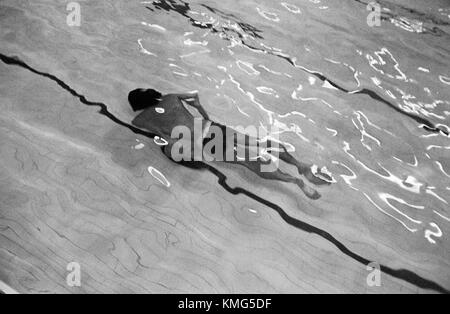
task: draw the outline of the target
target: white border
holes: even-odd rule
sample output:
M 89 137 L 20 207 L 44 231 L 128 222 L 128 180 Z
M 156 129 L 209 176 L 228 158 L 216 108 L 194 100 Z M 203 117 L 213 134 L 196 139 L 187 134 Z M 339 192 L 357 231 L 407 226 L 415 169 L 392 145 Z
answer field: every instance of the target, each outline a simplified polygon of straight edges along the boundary
M 0 291 L 1 291 L 6 294 L 19 294 L 18 292 L 4 283 L 5 282 L 0 281 Z

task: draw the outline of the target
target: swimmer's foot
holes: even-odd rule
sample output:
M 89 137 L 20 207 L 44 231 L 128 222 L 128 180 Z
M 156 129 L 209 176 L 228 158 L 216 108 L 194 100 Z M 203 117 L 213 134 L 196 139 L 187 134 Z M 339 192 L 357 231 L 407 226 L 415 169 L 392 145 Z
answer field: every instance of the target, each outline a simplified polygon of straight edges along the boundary
M 317 171 L 317 175 L 313 173 L 312 168 L 312 166 L 299 166 L 298 169 L 299 174 L 305 176 L 306 179 L 313 184 L 317 186 L 327 185 L 331 185 L 332 179 L 329 175 L 326 174 L 319 170 Z
M 321 171 L 318 171 L 316 176 L 312 171 L 313 165 L 302 162 L 296 159 L 290 154 L 288 152 L 286 148 L 282 146 L 283 150 L 279 155 L 280 159 L 289 164 L 296 166 L 299 174 L 305 176 L 307 180 L 317 186 L 324 185 L 330 185 L 333 180 L 330 176 L 326 174 Z
M 306 185 L 305 184 L 302 179 L 298 179 L 297 178 L 296 183 L 304 193 L 307 197 L 313 200 L 317 200 L 321 198 L 321 195 L 317 191 L 310 187 Z

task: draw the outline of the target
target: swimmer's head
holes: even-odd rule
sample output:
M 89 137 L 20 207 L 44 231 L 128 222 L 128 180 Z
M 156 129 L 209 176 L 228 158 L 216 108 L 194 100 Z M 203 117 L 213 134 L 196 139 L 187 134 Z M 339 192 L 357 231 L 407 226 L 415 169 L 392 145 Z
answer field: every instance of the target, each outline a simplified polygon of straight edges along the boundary
M 158 105 L 161 100 L 162 94 L 155 90 L 151 89 L 137 89 L 130 92 L 128 98 L 128 100 L 133 110 L 136 111 L 144 110 L 144 109 Z

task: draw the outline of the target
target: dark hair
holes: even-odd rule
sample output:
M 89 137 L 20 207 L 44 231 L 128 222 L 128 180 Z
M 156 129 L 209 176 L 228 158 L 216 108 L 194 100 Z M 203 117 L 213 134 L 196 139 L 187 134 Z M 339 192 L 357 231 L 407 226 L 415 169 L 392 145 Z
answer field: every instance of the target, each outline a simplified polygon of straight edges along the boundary
M 128 98 L 129 103 L 134 111 L 144 110 L 144 109 L 155 106 L 161 101 L 162 94 L 156 90 L 150 89 L 137 89 L 130 92 Z

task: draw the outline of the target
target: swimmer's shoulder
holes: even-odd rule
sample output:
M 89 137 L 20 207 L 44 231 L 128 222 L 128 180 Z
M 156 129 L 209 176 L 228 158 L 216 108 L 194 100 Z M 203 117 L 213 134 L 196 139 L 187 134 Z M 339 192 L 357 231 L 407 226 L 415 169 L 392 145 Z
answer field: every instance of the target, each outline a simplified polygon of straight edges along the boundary
M 162 97 L 158 107 L 164 108 L 166 110 L 174 109 L 179 106 L 183 106 L 183 105 L 178 95 L 174 94 L 167 94 Z
M 161 104 L 167 105 L 179 103 L 180 101 L 180 100 L 176 94 L 168 94 L 161 97 L 160 105 Z
M 164 101 L 171 100 L 169 101 L 179 100 L 179 98 L 177 94 L 167 94 L 161 97 L 162 102 L 163 101 Z

